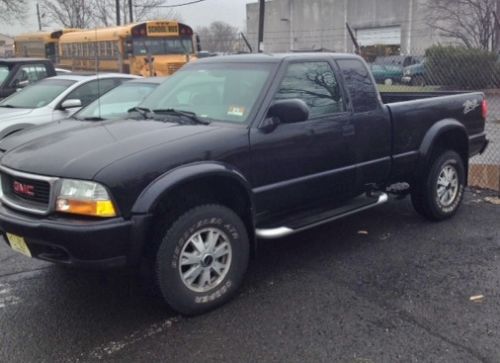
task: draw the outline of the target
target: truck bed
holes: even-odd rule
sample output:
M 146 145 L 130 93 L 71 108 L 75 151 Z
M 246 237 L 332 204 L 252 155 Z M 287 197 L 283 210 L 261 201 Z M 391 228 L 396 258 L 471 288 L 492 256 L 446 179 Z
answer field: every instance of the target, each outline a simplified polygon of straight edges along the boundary
M 391 116 L 393 133 L 393 179 L 414 171 L 421 147 L 425 144 L 425 138 L 432 130 L 437 124 L 450 123 L 461 124 L 465 129 L 469 139 L 469 145 L 468 152 L 470 157 L 479 153 L 484 144 L 485 136 L 484 130 L 485 126 L 482 114 L 482 105 L 484 98 L 484 94 L 480 92 L 471 93 L 461 92 L 429 92 L 425 93 L 381 93 L 382 99 Z

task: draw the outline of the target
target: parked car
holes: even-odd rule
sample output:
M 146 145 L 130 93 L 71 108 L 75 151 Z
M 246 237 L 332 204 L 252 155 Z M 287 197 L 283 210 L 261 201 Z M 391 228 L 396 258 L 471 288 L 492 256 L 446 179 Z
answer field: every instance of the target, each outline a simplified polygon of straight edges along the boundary
M 484 94 L 478 92 L 439 97 L 423 94 L 379 94 L 365 62 L 355 55 L 312 53 L 306 54 L 229 56 L 208 58 L 187 64 L 150 94 L 128 117 L 122 120 L 82 123 L 78 128 L 40 137 L 5 148 L 0 140 L 0 171 L 2 190 L 0 210 L 0 228 L 11 248 L 29 256 L 67 265 L 105 267 L 144 265 L 149 268 L 166 302 L 182 314 L 199 314 L 219 306 L 234 296 L 244 277 L 250 254 L 257 247 L 256 240 L 282 238 L 388 202 L 387 188 L 394 183 L 407 182 L 416 211 L 431 220 L 444 220 L 453 216 L 462 202 L 468 169 L 468 159 L 486 149 L 485 123 L 487 106 Z
M 48 59 L 24 58 L 4 58 L 0 60 L 0 100 L 12 94 L 28 85 L 45 78 L 55 76 L 56 72 L 52 63 Z
M 72 74 L 63 76 L 57 76 L 42 80 L 8 97 L 0 102 L 0 139 L 4 137 L 29 127 L 67 118 L 72 115 L 82 107 L 86 106 L 111 89 L 130 79 L 138 78 L 137 76 L 118 74 L 81 75 Z
M 380 84 L 391 85 L 395 83 L 400 83 L 403 75 L 403 69 L 396 65 L 387 65 L 371 64 L 370 69 L 376 82 L 376 83 Z
M 6 150 L 10 149 L 12 145 L 17 145 L 25 143 L 41 136 L 50 135 L 54 135 L 61 132 L 66 132 L 71 129 L 80 127 L 83 122 L 113 120 L 127 117 L 128 110 L 136 106 L 160 84 L 166 79 L 159 77 L 150 77 L 130 80 L 120 85 L 106 93 L 101 97 L 79 111 L 69 118 L 51 122 L 35 127 L 31 127 L 13 134 L 2 139 L 2 147 Z
M 72 117 L 78 120 L 86 120 L 97 121 L 121 119 L 126 118 L 129 110 L 137 105 L 164 81 L 166 80 L 166 77 L 149 77 L 129 81 L 118 86 L 76 113 Z
M 395 55 L 393 56 L 380 56 L 375 58 L 374 64 L 383 65 L 388 65 L 399 66 L 400 68 L 404 68 L 411 65 L 420 63 L 424 56 L 404 55 Z
M 402 83 L 407 84 L 414 86 L 418 86 L 422 87 L 427 85 L 429 83 L 426 71 L 425 59 L 423 59 L 422 62 L 409 66 L 404 68 L 403 72 Z

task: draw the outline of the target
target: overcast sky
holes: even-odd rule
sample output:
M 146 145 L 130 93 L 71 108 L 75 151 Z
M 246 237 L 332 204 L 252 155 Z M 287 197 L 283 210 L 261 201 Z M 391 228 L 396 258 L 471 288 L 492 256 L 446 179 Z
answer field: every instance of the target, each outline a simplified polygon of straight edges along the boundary
M 257 0 L 207 0 L 200 3 L 176 8 L 177 13 L 181 16 L 183 21 L 187 24 L 195 28 L 199 26 L 206 25 L 214 21 L 223 21 L 231 24 L 239 28 L 243 28 L 246 21 L 246 9 L 245 4 L 255 2 Z M 26 16 L 24 24 L 0 24 L 0 33 L 15 35 L 24 32 L 37 31 L 36 9 L 36 5 L 37 0 L 29 0 L 32 4 Z M 165 5 L 171 5 L 184 3 L 190 0 L 165 0 Z

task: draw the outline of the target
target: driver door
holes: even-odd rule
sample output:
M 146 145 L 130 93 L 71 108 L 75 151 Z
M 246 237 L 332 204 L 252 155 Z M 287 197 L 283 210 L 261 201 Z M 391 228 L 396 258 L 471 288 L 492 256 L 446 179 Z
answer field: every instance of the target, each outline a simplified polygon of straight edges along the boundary
M 280 123 L 272 132 L 266 132 L 258 128 L 253 128 L 250 135 L 254 190 L 258 214 L 273 214 L 333 200 L 338 200 L 351 197 L 355 191 L 356 173 L 355 169 L 354 134 L 351 117 L 346 105 L 346 100 L 334 69 L 334 65 L 326 60 L 288 63 L 280 85 L 274 96 L 274 100 L 299 98 L 306 102 L 310 110 L 310 118 L 304 122 L 289 124 Z

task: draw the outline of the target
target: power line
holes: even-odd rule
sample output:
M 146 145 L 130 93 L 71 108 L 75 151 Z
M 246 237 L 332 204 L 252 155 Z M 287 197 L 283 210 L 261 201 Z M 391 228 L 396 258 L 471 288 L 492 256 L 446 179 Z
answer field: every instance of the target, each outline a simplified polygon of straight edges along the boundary
M 203 2 L 208 0 L 195 0 L 188 2 L 179 4 L 169 5 L 155 5 L 157 6 L 149 5 L 134 5 L 134 7 L 147 8 L 173 8 L 185 6 Z

